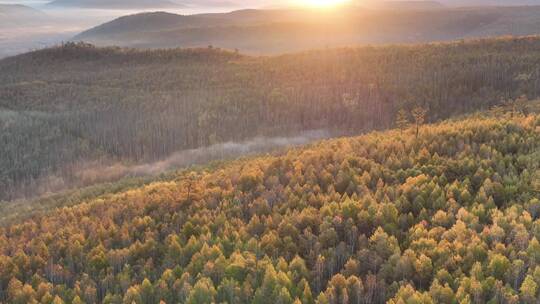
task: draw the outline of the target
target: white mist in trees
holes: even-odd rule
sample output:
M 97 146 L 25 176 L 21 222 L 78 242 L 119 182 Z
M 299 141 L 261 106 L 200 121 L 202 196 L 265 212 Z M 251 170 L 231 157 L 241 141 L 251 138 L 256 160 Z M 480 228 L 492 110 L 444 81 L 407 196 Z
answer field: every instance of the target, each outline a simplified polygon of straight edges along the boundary
M 189 167 L 195 165 L 201 165 L 209 162 L 230 159 L 262 153 L 269 153 L 279 151 L 283 149 L 311 143 L 315 141 L 332 137 L 334 134 L 325 130 L 313 130 L 289 137 L 264 137 L 260 136 L 246 141 L 220 143 L 195 149 L 180 150 L 158 161 L 132 165 L 122 162 L 103 163 L 92 161 L 74 164 L 73 168 L 76 173 L 70 175 L 69 179 L 57 174 L 52 174 L 35 180 L 35 186 L 30 192 L 20 193 L 20 196 L 32 197 L 41 195 L 45 193 L 54 193 L 73 188 L 85 187 L 91 185 L 116 181 L 126 177 L 134 177 L 155 176 L 170 171 Z M 2 180 L 0 174 L 0 186 L 2 186 Z M 190 189 L 189 183 L 187 183 L 188 188 Z

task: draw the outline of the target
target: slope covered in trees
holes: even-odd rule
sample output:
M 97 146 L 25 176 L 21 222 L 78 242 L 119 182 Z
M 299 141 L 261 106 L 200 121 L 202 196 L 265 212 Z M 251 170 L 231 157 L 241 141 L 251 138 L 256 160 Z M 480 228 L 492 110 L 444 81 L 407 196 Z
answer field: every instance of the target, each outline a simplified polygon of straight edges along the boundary
M 503 303 L 536 303 L 539 295 L 540 273 L 540 202 L 537 195 L 540 190 L 539 152 L 540 148 L 540 115 L 516 107 L 514 111 L 503 113 L 498 109 L 490 113 L 421 127 L 417 136 L 415 128 L 374 133 L 359 137 L 331 140 L 279 155 L 234 162 L 219 168 L 181 173 L 177 178 L 97 199 L 0 229 L 0 303 L 235 303 Z
M 274 57 L 251 57 L 216 49 L 168 50 L 145 51 L 114 48 L 96 48 L 88 45 L 74 44 L 34 52 L 0 61 L 0 165 L 0 199 L 8 199 L 58 189 L 73 181 L 76 187 L 97 177 L 80 176 L 86 167 L 94 168 L 115 163 L 143 163 L 161 159 L 178 150 L 201 147 L 221 142 L 242 140 L 256 136 L 284 136 L 297 134 L 302 131 L 324 129 L 344 134 L 391 127 L 397 110 L 423 105 L 428 111 L 428 121 L 483 108 L 525 95 L 531 99 L 540 94 L 540 39 L 535 37 L 409 46 L 393 46 L 322 50 Z
M 75 37 L 75 41 L 86 41 L 97 45 L 152 48 L 175 47 L 205 47 L 209 45 L 230 49 L 239 49 L 242 53 L 255 54 L 278 54 L 315 48 L 338 47 L 362 44 L 417 43 L 510 35 L 540 35 L 538 23 L 540 15 L 540 6 L 504 7 L 439 8 L 433 9 L 413 8 L 415 3 L 421 6 L 430 3 L 425 1 L 409 2 L 397 1 L 387 3 L 375 0 L 382 9 L 366 9 L 361 7 L 347 6 L 330 10 L 288 9 L 274 10 L 244 10 L 227 13 L 190 15 L 186 16 L 156 12 L 131 15 L 119 18 L 83 32 Z

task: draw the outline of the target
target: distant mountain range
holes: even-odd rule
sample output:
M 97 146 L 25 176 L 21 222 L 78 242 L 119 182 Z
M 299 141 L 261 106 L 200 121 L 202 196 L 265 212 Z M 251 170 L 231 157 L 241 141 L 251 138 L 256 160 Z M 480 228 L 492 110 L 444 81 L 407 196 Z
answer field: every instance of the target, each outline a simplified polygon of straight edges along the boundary
M 38 10 L 24 5 L 8 4 L 0 4 L 0 26 L 6 26 L 27 23 L 28 21 L 37 22 L 47 17 L 44 13 Z
M 90 42 L 99 45 L 113 45 L 148 48 L 179 47 L 198 47 L 211 45 L 229 49 L 238 49 L 243 52 L 254 54 L 278 53 L 308 49 L 361 44 L 412 43 L 510 35 L 529 35 L 540 34 L 540 6 L 528 7 L 443 8 L 423 10 L 377 10 L 349 7 L 329 12 L 297 9 L 281 10 L 242 10 L 229 13 L 192 15 L 186 16 L 160 12 L 139 14 L 122 17 L 84 32 L 76 36 L 73 40 Z
M 54 0 L 49 3 L 50 6 L 57 7 L 84 8 L 111 9 L 149 9 L 178 8 L 191 6 L 208 7 L 240 7 L 244 6 L 255 7 L 283 7 L 288 5 L 286 1 L 255 1 L 225 0 Z M 386 1 L 376 0 L 361 0 L 356 3 L 362 6 L 371 8 L 384 9 L 417 10 L 421 10 L 438 9 L 446 7 L 463 7 L 486 6 L 515 6 L 540 5 L 540 0 L 390 0 Z
M 439 0 L 442 4 L 450 6 L 461 6 L 465 7 L 478 6 L 525 6 L 530 5 L 528 6 L 540 5 L 540 0 Z
M 173 8 L 179 8 L 184 6 L 182 5 L 171 1 L 165 0 L 128 0 L 130 1 L 122 0 L 54 0 L 48 4 L 49 6 L 60 7 L 65 7 L 107 9 L 143 9 L 150 8 L 154 9 Z
M 408 9 L 431 9 L 445 7 L 460 7 L 495 6 L 529 6 L 540 5 L 540 0 L 390 0 L 386 1 L 374 0 L 361 0 L 357 3 L 361 5 L 363 4 L 372 7 Z
M 239 0 L 53 0 L 47 4 L 51 7 L 104 9 L 159 9 L 180 8 L 192 6 L 205 7 L 241 7 L 245 6 L 254 7 L 283 7 L 287 5 L 285 1 L 263 1 L 265 0 L 244 2 Z M 417 10 L 436 9 L 447 7 L 463 7 L 486 6 L 525 6 L 540 5 L 540 0 L 390 0 L 386 1 L 374 0 L 362 0 L 357 2 L 361 6 L 372 8 L 383 9 Z
M 378 1 L 372 0 L 374 1 L 366 1 L 360 2 L 360 4 L 369 8 L 383 9 L 406 10 L 423 10 L 442 9 L 447 7 L 440 2 L 436 1 Z

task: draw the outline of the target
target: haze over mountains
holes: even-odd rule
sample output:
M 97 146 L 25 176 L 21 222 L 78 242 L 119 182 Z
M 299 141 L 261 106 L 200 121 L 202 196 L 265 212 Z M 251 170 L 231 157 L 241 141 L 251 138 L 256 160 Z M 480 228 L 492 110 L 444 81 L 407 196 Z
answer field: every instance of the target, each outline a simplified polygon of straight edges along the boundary
M 266 54 L 305 50 L 306 49 L 367 44 L 412 43 L 510 35 L 532 35 L 540 33 L 540 6 L 524 7 L 502 7 L 415 9 L 372 10 L 356 7 L 349 7 L 327 11 L 320 11 L 305 9 L 259 10 L 245 10 L 228 13 L 191 15 L 187 16 L 161 12 L 138 14 L 122 17 L 79 34 L 73 39 L 100 45 L 113 45 L 148 48 L 177 47 L 198 47 L 211 45 L 253 54 Z
M 0 13 L 0 58 L 60 43 L 76 36 L 75 40 L 86 40 L 101 45 L 114 45 L 153 48 L 168 47 L 215 46 L 238 50 L 252 54 L 270 54 L 316 48 L 371 43 L 424 42 L 501 35 L 521 35 L 538 34 L 538 8 L 512 8 L 512 12 L 497 8 L 484 12 L 470 8 L 464 10 L 456 7 L 539 5 L 539 0 L 500 1 L 494 0 L 463 1 L 459 0 L 423 1 L 360 1 L 357 8 L 352 8 L 344 14 L 344 19 L 335 22 L 339 17 L 325 16 L 315 13 L 290 13 L 290 6 L 297 2 L 286 1 L 196 0 L 147 0 L 125 1 L 83 0 L 15 1 L 32 7 L 13 7 Z M 282 16 L 278 13 L 257 12 L 225 13 L 243 8 L 280 8 Z M 164 11 L 185 16 L 161 15 L 135 15 L 139 12 Z M 200 14 L 202 12 L 222 13 L 218 15 Z M 122 16 L 130 17 L 113 20 Z
M 441 2 L 435 1 L 369 1 L 365 2 L 364 1 L 362 6 L 370 8 L 379 9 L 407 10 L 425 10 L 442 9 L 446 7 Z
M 18 26 L 22 26 L 27 25 L 36 24 L 45 20 L 49 17 L 41 11 L 24 5 L 4 4 L 0 4 L 0 26 L 5 27 Z
M 529 6 L 540 5 L 540 0 L 439 0 L 439 2 L 449 6 L 465 6 L 463 7 L 472 6 Z
M 163 2 L 142 0 L 138 1 L 95 1 L 91 0 L 75 1 L 60 1 L 53 4 L 49 1 L 32 0 L 24 1 L 12 0 L 14 1 L 0 1 L 0 5 L 4 5 L 0 9 L 0 58 L 58 44 L 68 40 L 82 31 L 124 15 L 137 13 L 143 11 L 167 10 L 187 14 L 191 14 L 203 11 L 214 12 L 221 12 L 238 8 L 235 4 L 224 1 L 187 1 L 180 3 L 164 0 Z M 20 3 L 15 6 L 11 3 Z
M 67 40 L 76 32 L 71 32 L 65 36 L 65 30 L 60 29 L 51 31 L 50 27 L 54 22 L 51 16 L 39 10 L 24 5 L 0 4 L 0 58 L 26 51 L 32 48 L 38 48 L 47 45 L 56 43 L 62 39 Z

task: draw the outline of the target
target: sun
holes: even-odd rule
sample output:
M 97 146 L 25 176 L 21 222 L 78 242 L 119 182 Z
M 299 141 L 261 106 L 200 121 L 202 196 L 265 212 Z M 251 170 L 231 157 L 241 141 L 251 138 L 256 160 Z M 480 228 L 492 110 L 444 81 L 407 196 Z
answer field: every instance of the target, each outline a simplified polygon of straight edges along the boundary
M 350 1 L 348 0 L 301 0 L 302 5 L 317 8 L 328 8 L 338 6 L 346 3 Z

